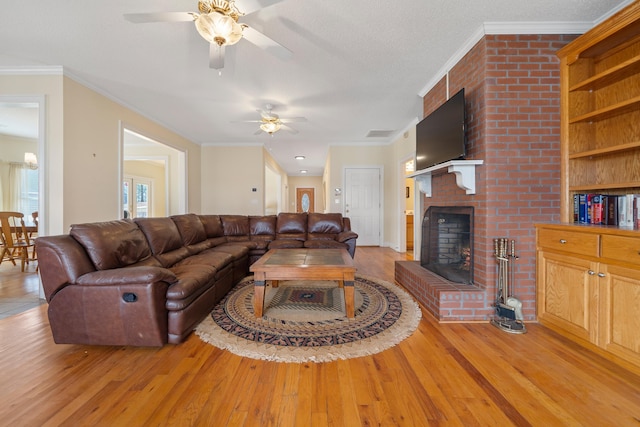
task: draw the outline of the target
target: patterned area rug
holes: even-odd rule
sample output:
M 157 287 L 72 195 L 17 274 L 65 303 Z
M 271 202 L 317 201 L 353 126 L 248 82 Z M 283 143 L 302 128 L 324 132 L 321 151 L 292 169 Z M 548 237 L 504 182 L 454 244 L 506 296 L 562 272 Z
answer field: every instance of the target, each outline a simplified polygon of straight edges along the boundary
M 421 318 L 421 311 L 418 305 L 406 292 L 395 285 L 378 279 L 357 275 L 355 283 L 355 319 L 348 319 L 345 315 L 343 290 L 333 281 L 283 281 L 278 288 L 268 287 L 265 296 L 265 312 L 263 318 L 256 319 L 253 310 L 253 277 L 246 278 L 229 293 L 197 328 L 196 333 L 203 341 L 241 356 L 257 359 L 284 362 L 321 362 L 365 356 L 377 353 L 396 345 L 414 332 Z

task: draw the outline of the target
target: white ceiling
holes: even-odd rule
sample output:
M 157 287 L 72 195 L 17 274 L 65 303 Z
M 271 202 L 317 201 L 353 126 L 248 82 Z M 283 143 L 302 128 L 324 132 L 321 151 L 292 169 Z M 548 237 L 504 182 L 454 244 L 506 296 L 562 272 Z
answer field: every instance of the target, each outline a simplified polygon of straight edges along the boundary
M 197 0 L 113 0 L 105 1 L 51 0 L 40 2 L 0 0 L 0 74 L 11 72 L 17 68 L 33 69 L 50 66 L 62 66 L 66 74 L 156 121 L 200 145 L 265 144 L 279 164 L 291 175 L 300 175 L 299 169 L 307 169 L 310 175 L 321 175 L 329 144 L 388 144 L 422 117 L 422 96 L 434 80 L 442 76 L 448 64 L 484 32 L 582 32 L 631 1 L 614 0 L 409 0 L 391 2 L 375 0 L 246 0 L 267 6 L 240 19 L 294 52 L 291 60 L 280 60 L 245 40 L 227 48 L 226 65 L 221 75 L 208 67 L 208 46 L 190 22 L 133 24 L 122 18 L 124 13 L 197 11 Z M 293 125 L 300 132 L 296 135 L 281 131 L 271 137 L 266 134 L 254 135 L 258 125 L 232 122 L 258 119 L 257 109 L 268 103 L 274 104 L 274 112 L 284 118 L 302 116 L 309 121 Z M 387 137 L 367 137 L 370 131 L 389 131 Z M 307 156 L 302 162 L 292 158 L 299 154 Z M 244 0 L 236 0 L 241 11 Z

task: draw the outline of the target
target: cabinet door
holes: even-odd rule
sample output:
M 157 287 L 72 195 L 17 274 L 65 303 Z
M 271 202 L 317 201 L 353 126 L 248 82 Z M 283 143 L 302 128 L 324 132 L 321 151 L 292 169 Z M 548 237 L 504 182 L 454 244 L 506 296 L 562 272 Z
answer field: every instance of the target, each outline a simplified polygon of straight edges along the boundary
M 600 312 L 599 345 L 611 353 L 636 364 L 640 366 L 640 271 L 633 269 L 601 264 L 600 272 L 603 277 L 599 278 L 600 294 Z
M 598 313 L 597 308 L 598 289 L 596 276 L 597 264 L 581 258 L 562 255 L 551 252 L 538 251 L 538 317 L 541 323 L 551 326 L 555 326 L 565 332 L 593 343 L 597 342 Z

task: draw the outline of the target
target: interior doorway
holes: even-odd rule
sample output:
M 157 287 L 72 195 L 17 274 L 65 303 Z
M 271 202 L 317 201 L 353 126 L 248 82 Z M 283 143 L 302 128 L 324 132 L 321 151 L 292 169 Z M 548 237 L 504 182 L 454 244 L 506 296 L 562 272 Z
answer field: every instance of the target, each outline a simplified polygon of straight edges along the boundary
M 313 213 L 315 208 L 315 188 L 296 188 L 296 212 L 300 213 L 301 212 Z
M 47 199 L 43 189 L 46 175 L 45 106 L 45 97 L 41 95 L 28 95 L 24 96 L 0 96 L 0 211 L 17 211 L 23 213 L 26 225 L 31 228 L 36 227 L 29 235 L 33 238 L 46 234 L 48 226 Z M 15 267 L 10 260 L 5 260 L 0 266 L 0 280 L 3 284 L 0 288 L 0 318 L 15 314 L 36 306 L 44 302 L 44 293 L 36 270 L 37 261 L 29 263 L 22 273 L 19 261 Z
M 129 217 L 147 216 L 161 217 L 185 213 L 187 204 L 186 195 L 186 156 L 184 152 L 123 126 L 122 131 L 123 146 L 121 183 L 120 190 L 120 201 L 122 217 Z M 135 210 L 133 204 L 137 204 Z

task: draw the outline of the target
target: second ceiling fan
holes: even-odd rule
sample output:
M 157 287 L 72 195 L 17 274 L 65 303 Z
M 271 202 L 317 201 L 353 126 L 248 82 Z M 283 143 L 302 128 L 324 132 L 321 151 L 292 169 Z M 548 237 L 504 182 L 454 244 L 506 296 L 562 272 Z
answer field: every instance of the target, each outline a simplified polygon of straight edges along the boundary
M 244 12 L 240 11 L 235 4 L 235 0 L 200 0 L 197 5 L 200 13 L 192 12 L 175 12 L 137 13 L 125 14 L 124 18 L 133 23 L 172 22 L 194 22 L 199 34 L 210 43 L 209 63 L 211 68 L 221 70 L 224 66 L 225 47 L 235 44 L 243 38 L 270 53 L 282 59 L 289 59 L 292 55 L 291 51 L 260 32 L 243 23 L 238 22 L 239 18 L 261 9 L 261 0 L 243 0 Z M 274 4 L 282 0 L 271 0 L 269 4 Z
M 250 120 L 240 121 L 236 123 L 260 123 L 259 128 L 254 134 L 257 135 L 263 132 L 272 135 L 282 129 L 289 131 L 290 133 L 297 134 L 297 130 L 288 125 L 289 123 L 298 122 L 305 122 L 308 120 L 304 117 L 280 118 L 278 114 L 272 112 L 273 105 L 269 104 L 266 104 L 264 109 L 259 109 L 255 110 L 260 114 L 261 120 Z

